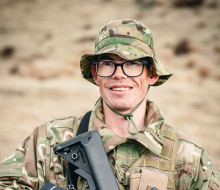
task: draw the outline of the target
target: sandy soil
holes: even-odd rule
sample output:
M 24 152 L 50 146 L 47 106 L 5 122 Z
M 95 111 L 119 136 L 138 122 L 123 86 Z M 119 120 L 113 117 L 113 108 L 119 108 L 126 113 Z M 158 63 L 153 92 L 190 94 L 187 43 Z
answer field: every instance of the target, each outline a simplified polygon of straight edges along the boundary
M 82 54 L 87 53 L 93 53 L 94 41 L 99 29 L 110 20 L 124 18 L 133 18 L 141 21 L 147 25 L 153 33 L 155 41 L 156 53 L 160 61 L 164 62 L 175 75 L 168 82 L 160 87 L 152 87 L 149 94 L 149 98 L 157 103 L 168 123 L 187 133 L 206 149 L 216 166 L 220 169 L 220 151 L 219 147 L 220 137 L 220 105 L 219 85 L 220 77 L 220 5 L 217 0 L 205 1 L 202 5 L 195 7 L 174 7 L 173 1 L 159 0 L 147 0 L 143 1 L 133 0 L 122 1 L 116 0 L 102 0 L 84 1 L 77 0 L 47 1 L 40 0 L 30 1 L 23 0 L 17 1 L 5 0 L 0 2 L 0 138 L 0 160 L 9 155 L 13 150 L 35 127 L 43 122 L 57 117 L 73 115 L 80 116 L 92 108 L 99 95 L 98 88 L 81 78 L 79 68 L 79 61 Z

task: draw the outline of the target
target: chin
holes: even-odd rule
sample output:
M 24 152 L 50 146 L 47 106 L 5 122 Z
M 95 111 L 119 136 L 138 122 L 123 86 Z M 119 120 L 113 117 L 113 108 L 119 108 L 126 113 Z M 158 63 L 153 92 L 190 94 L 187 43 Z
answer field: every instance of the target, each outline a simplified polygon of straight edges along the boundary
M 132 108 L 131 104 L 130 106 L 130 101 L 129 103 L 126 101 L 121 102 L 117 101 L 113 103 L 112 104 L 112 108 L 116 110 L 117 111 L 125 111 L 133 109 Z
M 127 107 L 118 107 L 118 106 L 114 108 L 113 109 L 119 112 L 127 112 L 125 113 L 130 112 L 130 110 L 133 110 L 131 108 Z

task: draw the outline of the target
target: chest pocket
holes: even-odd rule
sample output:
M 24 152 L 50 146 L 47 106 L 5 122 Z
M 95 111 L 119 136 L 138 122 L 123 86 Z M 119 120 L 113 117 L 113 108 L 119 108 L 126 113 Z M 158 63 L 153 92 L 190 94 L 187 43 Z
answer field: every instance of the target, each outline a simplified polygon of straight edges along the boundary
M 142 173 L 135 173 L 130 176 L 130 190 L 165 190 L 167 189 L 168 177 L 166 174 L 159 173 L 154 171 L 151 171 L 146 169 L 142 169 L 141 172 Z

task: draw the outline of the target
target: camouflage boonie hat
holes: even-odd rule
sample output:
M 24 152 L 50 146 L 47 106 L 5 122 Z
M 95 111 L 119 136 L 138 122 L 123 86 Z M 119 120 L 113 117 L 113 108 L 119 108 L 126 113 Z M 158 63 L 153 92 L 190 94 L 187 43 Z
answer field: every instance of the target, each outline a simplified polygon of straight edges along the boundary
M 95 54 L 86 54 L 81 57 L 80 65 L 82 74 L 85 79 L 95 84 L 91 71 L 91 61 L 94 60 L 95 56 L 103 54 L 110 53 L 115 54 L 127 60 L 132 60 L 141 58 L 146 57 L 150 57 L 155 66 L 156 72 L 159 77 L 157 81 L 154 86 L 160 85 L 167 81 L 170 76 L 172 75 L 163 64 L 157 61 L 154 50 L 152 34 L 149 29 L 140 22 L 133 20 L 114 20 L 109 22 L 106 26 L 101 29 L 97 38 L 95 42 Z

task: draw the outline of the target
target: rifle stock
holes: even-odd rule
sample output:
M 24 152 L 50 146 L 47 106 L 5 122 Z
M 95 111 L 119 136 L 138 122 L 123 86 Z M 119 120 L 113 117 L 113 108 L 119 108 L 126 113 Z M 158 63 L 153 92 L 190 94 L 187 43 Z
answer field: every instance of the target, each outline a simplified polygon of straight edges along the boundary
M 99 134 L 97 130 L 92 130 L 75 137 L 67 141 L 57 144 L 53 149 L 55 154 L 57 154 L 69 162 L 68 177 L 68 187 L 72 187 L 72 189 L 77 188 L 76 183 L 77 179 L 73 179 L 78 175 L 87 180 L 90 190 L 119 190 L 118 184 L 114 175 L 106 153 L 101 139 Z

